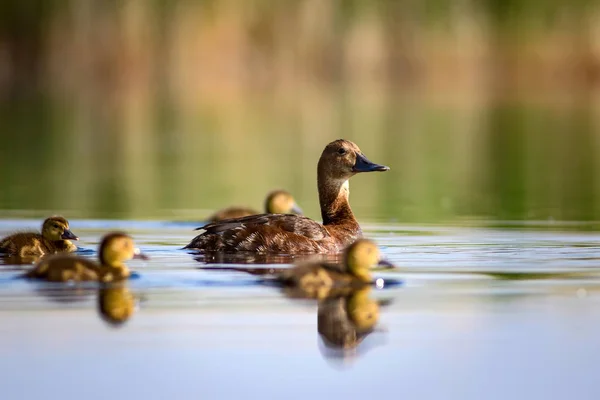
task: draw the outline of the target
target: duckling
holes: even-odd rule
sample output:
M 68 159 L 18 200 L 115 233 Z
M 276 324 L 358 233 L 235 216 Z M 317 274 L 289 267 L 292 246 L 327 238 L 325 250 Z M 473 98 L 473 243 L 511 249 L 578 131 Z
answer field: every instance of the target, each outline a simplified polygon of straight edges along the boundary
M 136 304 L 136 300 L 134 296 L 129 290 L 129 288 L 122 283 L 115 284 L 103 285 L 98 294 L 98 311 L 102 319 L 114 326 L 119 326 L 126 322 L 134 313 Z
M 104 236 L 98 250 L 100 265 L 86 258 L 67 255 L 55 255 L 41 261 L 31 270 L 25 274 L 26 278 L 40 279 L 48 281 L 60 282 L 71 281 L 93 281 L 110 282 L 123 280 L 129 278 L 130 272 L 124 261 L 134 258 L 147 259 L 134 245 L 132 238 L 127 234 L 120 232 L 114 232 Z
M 53 216 L 48 218 L 43 222 L 41 234 L 31 232 L 17 233 L 6 237 L 0 240 L 0 253 L 5 253 L 11 256 L 25 257 L 32 256 L 42 256 L 46 254 L 52 254 L 60 252 L 73 252 L 78 249 L 71 241 L 79 238 L 70 231 L 68 221 L 61 216 Z
M 293 197 L 289 192 L 281 190 L 277 190 L 269 193 L 265 201 L 265 214 L 302 214 L 302 210 L 297 205 Z M 210 222 L 215 222 L 227 219 L 238 218 L 247 216 L 260 214 L 261 213 L 250 208 L 238 207 L 228 207 L 230 208 L 223 209 L 210 216 L 207 220 Z
M 327 298 L 320 302 L 318 306 L 318 316 L 317 320 L 318 332 L 327 346 L 332 348 L 349 349 L 357 347 L 364 339 L 368 335 L 373 332 L 379 318 L 379 303 L 369 296 L 371 289 L 369 286 L 361 289 L 353 291 L 344 297 Z
M 287 294 L 292 297 L 316 298 L 320 299 L 335 295 L 345 295 L 353 290 L 371 285 L 373 281 L 370 269 L 377 265 L 390 268 L 394 266 L 386 260 L 382 258 L 378 246 L 372 241 L 368 239 L 358 239 L 345 250 L 342 264 L 314 263 L 308 263 L 300 264 L 292 268 L 282 269 L 275 278 L 286 287 Z
M 348 201 L 349 191 L 349 179 L 357 173 L 377 171 L 388 171 L 389 167 L 373 163 L 367 159 L 355 143 L 340 139 L 328 144 L 321 155 L 317 168 L 317 181 L 323 225 L 304 216 L 281 214 L 263 214 L 211 223 L 200 228 L 205 231 L 197 236 L 184 248 L 189 249 L 197 249 L 203 252 L 217 251 L 228 253 L 242 251 L 261 253 L 272 253 L 295 254 L 317 253 L 326 254 L 339 252 L 351 243 L 362 236 L 362 231 L 352 212 Z
M 346 248 L 341 265 L 324 262 L 307 262 L 301 263 L 291 268 L 273 268 L 269 267 L 257 268 L 223 267 L 203 267 L 199 269 L 212 270 L 245 272 L 254 275 L 264 276 L 267 281 L 275 282 L 284 287 L 284 292 L 288 297 L 299 298 L 312 298 L 321 299 L 333 296 L 344 296 L 356 289 L 370 286 L 373 282 L 370 269 L 376 265 L 388 268 L 393 268 L 392 264 L 382 258 L 379 249 L 375 243 L 368 239 L 360 239 Z

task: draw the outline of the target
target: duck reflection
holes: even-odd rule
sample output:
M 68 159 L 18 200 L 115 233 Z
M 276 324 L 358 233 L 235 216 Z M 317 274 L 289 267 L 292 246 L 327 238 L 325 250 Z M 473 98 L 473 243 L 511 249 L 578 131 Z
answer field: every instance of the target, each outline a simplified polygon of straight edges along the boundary
M 102 320 L 113 326 L 121 326 L 130 319 L 136 310 L 136 298 L 124 282 L 119 283 L 109 284 L 102 285 L 98 292 L 98 297 L 97 310 Z
M 342 261 L 342 254 L 261 254 L 250 252 L 225 253 L 221 252 L 206 252 L 193 255 L 195 261 L 207 264 L 288 264 L 300 262 L 317 262 L 338 263 Z

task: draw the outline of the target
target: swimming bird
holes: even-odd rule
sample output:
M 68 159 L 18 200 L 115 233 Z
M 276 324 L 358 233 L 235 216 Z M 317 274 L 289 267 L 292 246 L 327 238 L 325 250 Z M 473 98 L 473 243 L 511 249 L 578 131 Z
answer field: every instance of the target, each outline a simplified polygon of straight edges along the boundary
M 289 192 L 282 190 L 276 190 L 269 193 L 266 198 L 264 207 L 266 214 L 297 214 L 301 215 L 302 211 L 295 201 L 293 197 Z M 212 222 L 220 221 L 225 219 L 238 218 L 247 216 L 260 214 L 261 213 L 250 208 L 240 207 L 230 207 L 218 211 L 214 214 L 208 217 L 207 221 Z
M 25 274 L 26 278 L 38 279 L 57 282 L 76 281 L 91 281 L 110 282 L 123 280 L 129 278 L 130 272 L 124 261 L 134 258 L 147 259 L 134 245 L 133 239 L 127 234 L 120 232 L 114 232 L 104 236 L 98 250 L 100 264 L 89 259 L 70 255 L 55 255 L 42 260 L 31 270 Z
M 61 252 L 73 252 L 77 250 L 77 246 L 72 243 L 71 240 L 78 240 L 78 237 L 71 232 L 68 221 L 61 216 L 53 216 L 46 219 L 43 223 L 41 233 L 30 232 L 16 233 L 6 237 L 0 240 L 0 252 L 12 256 L 26 257 L 31 256 L 41 256 Z
M 318 263 L 302 263 L 292 268 L 282 269 L 274 278 L 283 285 L 289 297 L 316 298 L 320 299 L 333 296 L 345 295 L 354 290 L 369 286 L 374 283 L 371 272 L 372 268 L 379 266 L 387 268 L 393 268 L 392 264 L 383 258 L 377 245 L 369 239 L 359 239 L 345 249 L 342 264 Z
M 389 167 L 376 164 L 368 160 L 355 143 L 343 139 L 339 139 L 328 144 L 322 152 L 317 168 L 317 182 L 323 225 L 304 216 L 277 214 L 263 214 L 211 223 L 200 228 L 205 231 L 194 238 L 185 248 L 190 249 L 197 249 L 203 252 L 224 252 L 228 253 L 242 251 L 261 253 L 305 254 L 310 253 L 337 253 L 363 235 L 362 231 L 352 212 L 348 201 L 349 191 L 349 179 L 357 173 L 389 170 Z

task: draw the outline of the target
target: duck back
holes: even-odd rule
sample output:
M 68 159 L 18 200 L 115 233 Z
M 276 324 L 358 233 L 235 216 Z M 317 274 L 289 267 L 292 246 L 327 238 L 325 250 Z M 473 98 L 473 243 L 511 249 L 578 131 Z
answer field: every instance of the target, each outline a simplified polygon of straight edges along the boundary
M 24 274 L 26 278 L 40 279 L 55 282 L 78 281 L 91 281 L 98 280 L 101 275 L 101 270 L 100 266 L 91 260 L 80 257 L 76 257 L 68 255 L 56 255 L 47 258 L 38 263 L 35 268 Z
M 307 217 L 289 214 L 261 214 L 242 218 L 231 219 L 209 224 L 202 227 L 205 232 L 197 236 L 184 248 L 191 248 L 209 251 L 231 252 L 246 251 L 261 253 L 325 253 L 338 252 L 340 248 L 334 235 L 325 227 Z

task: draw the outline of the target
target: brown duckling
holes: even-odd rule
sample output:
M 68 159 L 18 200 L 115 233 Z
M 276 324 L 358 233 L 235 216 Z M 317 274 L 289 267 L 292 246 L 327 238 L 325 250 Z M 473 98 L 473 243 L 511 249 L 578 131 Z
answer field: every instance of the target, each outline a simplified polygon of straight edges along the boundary
M 317 173 L 318 189 L 323 225 L 304 216 L 277 214 L 263 214 L 211 223 L 200 228 L 205 231 L 193 239 L 185 248 L 190 249 L 198 249 L 204 252 L 216 251 L 225 252 L 245 251 L 263 253 L 303 254 L 310 253 L 337 253 L 363 235 L 362 231 L 352 212 L 348 201 L 349 191 L 349 179 L 357 173 L 377 171 L 388 171 L 389 167 L 372 163 L 364 155 L 355 143 L 340 138 L 326 146 L 318 162 Z
M 70 255 L 55 255 L 39 262 L 33 269 L 26 273 L 24 277 L 56 282 L 75 281 L 91 281 L 110 282 L 123 280 L 129 278 L 130 272 L 124 261 L 134 258 L 148 259 L 134 245 L 132 238 L 127 234 L 120 232 L 116 232 L 105 235 L 98 249 L 100 265 L 89 259 Z
M 265 201 L 265 214 L 297 214 L 301 215 L 302 211 L 295 201 L 293 197 L 289 192 L 281 190 L 277 190 L 269 193 Z M 239 207 L 228 207 L 230 208 L 223 209 L 210 216 L 207 220 L 210 222 L 215 222 L 227 219 L 239 218 L 247 216 L 260 214 L 259 212 L 251 208 Z
M 129 288 L 122 283 L 103 285 L 98 294 L 98 311 L 102 319 L 114 326 L 118 326 L 123 324 L 132 316 L 135 311 L 136 303 L 136 297 L 130 292 Z
M 11 256 L 25 257 L 32 256 L 42 256 L 46 254 L 52 254 L 60 252 L 73 252 L 78 249 L 71 241 L 79 238 L 70 231 L 68 221 L 64 218 L 60 216 L 53 216 L 48 218 L 43 222 L 41 234 L 32 232 L 17 233 L 6 237 L 0 240 L 0 253 L 5 253 Z

